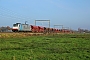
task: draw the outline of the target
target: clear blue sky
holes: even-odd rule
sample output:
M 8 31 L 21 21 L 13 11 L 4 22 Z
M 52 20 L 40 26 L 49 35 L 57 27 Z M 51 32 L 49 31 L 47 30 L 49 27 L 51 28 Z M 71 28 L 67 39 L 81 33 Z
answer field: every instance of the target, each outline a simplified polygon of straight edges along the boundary
M 52 26 L 56 24 L 63 25 L 65 27 L 71 27 L 69 28 L 77 30 L 78 28 L 89 29 L 90 31 L 90 0 L 0 0 L 0 26 L 11 26 L 12 28 L 12 24 L 18 22 L 25 23 L 23 22 L 28 21 L 28 24 L 34 24 L 34 20 L 38 19 L 41 20 L 48 20 L 48 18 L 51 22 L 51 27 L 54 27 Z

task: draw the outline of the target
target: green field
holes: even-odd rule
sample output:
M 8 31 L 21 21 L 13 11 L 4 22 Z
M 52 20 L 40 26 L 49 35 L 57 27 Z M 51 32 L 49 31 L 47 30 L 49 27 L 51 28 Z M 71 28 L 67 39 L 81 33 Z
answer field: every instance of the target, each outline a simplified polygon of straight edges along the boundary
M 58 34 L 54 35 L 56 34 L 52 35 L 48 35 L 40 36 L 35 36 L 21 37 L 17 37 L 11 38 L 13 37 L 5 38 L 0 38 L 0 60 L 90 60 L 90 34 L 62 34 L 56 35 Z

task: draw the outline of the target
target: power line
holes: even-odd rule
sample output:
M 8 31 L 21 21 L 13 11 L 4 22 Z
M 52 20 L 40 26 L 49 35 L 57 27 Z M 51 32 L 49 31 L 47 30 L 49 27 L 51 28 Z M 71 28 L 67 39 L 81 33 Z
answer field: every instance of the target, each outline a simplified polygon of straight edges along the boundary
M 2 16 L 2 17 L 9 17 L 9 18 L 17 19 L 17 20 L 29 20 L 30 18 L 26 18 L 26 17 L 24 18 L 23 16 L 20 15 L 18 15 L 18 13 L 12 11 L 6 8 L 0 6 L 0 16 Z M 20 16 L 18 17 L 18 16 Z M 18 16 L 17 15 L 18 15 Z

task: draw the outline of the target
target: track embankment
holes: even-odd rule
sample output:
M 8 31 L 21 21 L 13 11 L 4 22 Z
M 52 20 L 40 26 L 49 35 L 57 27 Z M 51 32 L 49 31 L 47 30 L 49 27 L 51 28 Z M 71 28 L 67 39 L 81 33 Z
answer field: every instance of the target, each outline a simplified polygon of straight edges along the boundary
M 0 38 L 16 38 L 16 37 L 20 38 L 29 36 L 33 36 L 46 35 L 50 35 L 63 34 L 71 34 L 69 33 L 37 33 L 25 32 L 0 32 Z
M 34 36 L 43 35 L 43 33 L 22 33 L 24 32 L 16 33 L 18 32 L 15 33 L 11 32 L 13 33 L 9 32 L 11 33 L 7 32 L 9 33 L 5 32 L 1 32 L 0 34 L 0 38 L 12 38 L 10 37 L 14 38 L 17 37 L 21 37 Z

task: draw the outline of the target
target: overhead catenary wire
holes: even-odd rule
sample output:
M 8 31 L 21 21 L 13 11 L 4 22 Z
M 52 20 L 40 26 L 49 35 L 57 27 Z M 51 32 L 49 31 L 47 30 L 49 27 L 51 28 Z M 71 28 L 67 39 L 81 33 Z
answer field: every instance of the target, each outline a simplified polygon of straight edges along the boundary
M 26 21 L 24 20 L 30 20 L 30 18 L 25 17 L 15 12 L 8 9 L 1 6 L 0 7 L 0 16 L 2 17 L 9 18 L 10 21 L 11 17 L 13 19 L 22 20 Z

